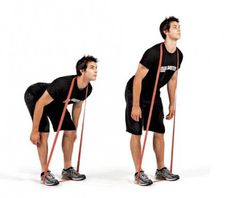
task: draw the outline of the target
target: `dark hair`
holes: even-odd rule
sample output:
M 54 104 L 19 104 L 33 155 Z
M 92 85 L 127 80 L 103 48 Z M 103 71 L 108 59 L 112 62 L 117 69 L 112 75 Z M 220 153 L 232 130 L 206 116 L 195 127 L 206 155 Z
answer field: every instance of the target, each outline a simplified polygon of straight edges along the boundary
M 179 19 L 173 16 L 169 16 L 171 17 L 165 18 L 165 20 L 160 24 L 160 28 L 159 29 L 161 34 L 164 40 L 165 38 L 166 40 L 166 34 L 163 32 L 167 30 L 168 32 L 170 28 L 170 23 L 176 21 L 174 22 L 178 22 L 179 24 Z
M 76 65 L 76 71 L 78 76 L 79 76 L 83 75 L 81 74 L 80 70 L 84 70 L 85 71 L 87 67 L 87 64 L 90 62 L 96 62 L 97 64 L 97 58 L 96 58 L 92 56 L 88 55 L 89 56 L 84 56 L 79 60 L 78 61 Z

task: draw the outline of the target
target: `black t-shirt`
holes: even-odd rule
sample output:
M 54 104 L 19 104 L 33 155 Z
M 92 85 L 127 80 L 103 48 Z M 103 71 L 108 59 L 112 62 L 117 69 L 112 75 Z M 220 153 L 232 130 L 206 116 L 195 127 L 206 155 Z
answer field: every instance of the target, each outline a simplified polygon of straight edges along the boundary
M 146 100 L 151 101 L 152 96 L 156 78 L 160 55 L 160 44 L 161 43 L 157 44 L 145 51 L 141 60 L 139 62 L 149 70 L 147 74 L 144 78 L 142 82 L 142 85 L 141 98 Z M 177 50 L 179 51 L 179 69 L 183 59 L 183 55 L 181 51 L 178 49 L 173 53 L 168 52 L 164 44 L 164 42 L 162 46 L 163 51 L 163 55 L 160 73 L 158 83 L 157 91 L 156 96 L 158 97 L 160 94 L 160 88 L 167 84 L 177 69 Z M 132 89 L 134 76 L 129 80 L 128 85 L 128 87 Z
M 46 90 L 47 90 L 50 95 L 54 100 L 54 103 L 60 103 L 64 102 L 67 98 L 68 94 L 71 84 L 73 78 L 77 76 L 73 75 L 70 75 L 72 76 L 68 76 L 60 77 L 56 79 L 51 83 L 37 83 L 29 87 L 29 90 L 36 100 L 38 100 Z M 86 94 L 86 87 L 82 90 L 78 88 L 77 83 L 75 79 L 72 92 L 69 103 L 73 103 L 85 100 Z M 92 91 L 92 87 L 90 83 L 88 85 L 88 89 L 87 98 L 91 93 Z

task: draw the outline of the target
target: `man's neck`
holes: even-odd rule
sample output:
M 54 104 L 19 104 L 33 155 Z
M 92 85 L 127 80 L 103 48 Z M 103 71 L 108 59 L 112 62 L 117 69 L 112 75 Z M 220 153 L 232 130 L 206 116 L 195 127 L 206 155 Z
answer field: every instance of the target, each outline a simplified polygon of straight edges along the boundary
M 177 41 L 176 40 L 172 40 L 167 38 L 166 39 L 164 42 L 166 48 L 168 52 L 173 53 L 175 52 L 177 44 Z
M 84 89 L 86 86 L 87 88 L 87 86 L 89 83 L 89 81 L 85 79 L 83 75 L 79 76 L 77 78 L 77 87 L 80 89 Z

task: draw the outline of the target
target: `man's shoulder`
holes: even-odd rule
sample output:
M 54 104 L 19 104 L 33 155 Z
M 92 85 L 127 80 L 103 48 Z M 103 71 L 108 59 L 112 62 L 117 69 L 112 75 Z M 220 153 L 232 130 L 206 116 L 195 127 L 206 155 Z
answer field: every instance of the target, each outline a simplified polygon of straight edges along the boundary
M 159 51 L 161 43 L 158 43 L 154 45 L 147 49 L 148 52 L 148 50 L 151 51 Z
M 88 87 L 91 91 L 93 88 L 90 82 L 89 81 Z
M 62 76 L 55 79 L 56 80 L 71 80 L 75 77 L 77 76 L 75 75 L 69 75 L 65 76 Z
M 183 59 L 183 54 L 181 50 L 177 47 L 177 49 L 179 53 L 181 59 Z
M 179 50 L 181 49 L 177 47 L 178 51 L 182 54 L 183 54 L 181 50 Z
M 74 77 L 76 77 L 76 75 L 68 75 L 66 76 L 62 76 L 57 78 L 52 81 L 52 83 L 62 83 L 71 82 Z
M 59 77 L 53 80 L 48 87 L 48 91 L 62 90 L 67 91 L 69 88 L 71 84 L 73 78 L 77 76 L 73 75 L 68 75 L 70 76 L 65 76 Z
M 157 43 L 159 44 L 156 44 L 147 49 L 144 54 L 145 56 L 149 57 L 152 56 L 150 57 L 155 57 L 159 55 L 160 51 L 160 47 L 161 43 Z

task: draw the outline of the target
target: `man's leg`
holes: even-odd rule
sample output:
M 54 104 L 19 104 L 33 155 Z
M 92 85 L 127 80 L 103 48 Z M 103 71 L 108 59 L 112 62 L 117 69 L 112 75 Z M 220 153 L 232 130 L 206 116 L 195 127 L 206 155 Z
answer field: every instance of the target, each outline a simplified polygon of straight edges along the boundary
M 152 184 L 153 183 L 144 172 L 142 169 L 142 168 L 139 167 L 141 158 L 141 135 L 133 135 L 133 134 L 131 135 L 130 146 L 131 152 L 135 168 L 136 171 L 135 176 L 135 180 L 139 185 L 143 186 L 147 186 Z M 139 176 L 138 174 L 139 168 L 141 169 Z
M 141 157 L 141 135 L 133 135 L 132 133 L 130 141 L 130 147 L 133 160 L 136 172 L 140 171 L 139 170 L 139 166 Z
M 49 133 L 40 133 L 40 143 L 41 144 L 37 145 L 38 154 L 41 166 L 42 172 L 44 172 L 46 167 L 47 162 L 48 148 L 48 139 Z
M 153 148 L 156 156 L 157 168 L 155 175 L 155 178 L 159 180 L 163 180 L 174 181 L 179 179 L 179 175 L 172 174 L 165 166 L 164 163 L 164 146 L 165 148 L 164 139 L 164 134 L 158 133 L 154 133 L 153 142 Z
M 155 153 L 157 166 L 158 169 L 162 169 L 164 166 L 164 151 L 165 147 L 164 138 L 164 134 L 158 133 L 154 133 L 153 138 L 153 148 Z
M 74 143 L 76 139 L 76 131 L 65 131 L 63 137 L 62 142 L 62 146 L 64 157 L 64 168 L 62 171 L 62 179 L 68 180 L 72 180 L 79 181 L 86 179 L 86 176 L 83 174 L 78 173 L 72 166 L 71 160 L 72 162 L 72 156 Z
M 140 118 L 139 122 L 134 121 L 131 116 L 132 108 L 132 89 L 129 89 L 127 86 L 125 92 L 126 103 L 127 103 L 125 116 L 126 124 L 126 131 L 132 134 L 131 136 L 130 143 L 130 148 L 134 164 L 135 168 L 135 175 L 134 173 L 135 181 L 136 183 L 142 186 L 147 186 L 152 184 L 153 183 L 144 172 L 140 166 L 141 154 L 141 143 L 142 125 L 142 121 Z M 140 173 L 138 174 L 139 169 L 141 169 Z
M 64 169 L 70 168 L 71 167 L 71 163 L 73 150 L 74 143 L 76 139 L 76 132 L 74 131 L 64 131 L 62 142 L 62 148 L 64 156 Z
M 49 170 L 48 171 L 46 174 L 45 180 L 42 179 L 44 179 L 45 171 L 47 163 L 48 149 L 48 141 L 49 133 L 45 132 L 46 133 L 40 133 L 40 143 L 41 144 L 37 145 L 38 154 L 40 161 L 42 170 L 41 177 L 41 182 L 45 184 L 46 185 L 50 186 L 54 186 L 59 184 L 59 182 Z

